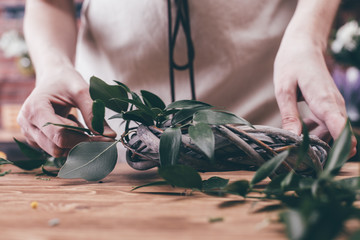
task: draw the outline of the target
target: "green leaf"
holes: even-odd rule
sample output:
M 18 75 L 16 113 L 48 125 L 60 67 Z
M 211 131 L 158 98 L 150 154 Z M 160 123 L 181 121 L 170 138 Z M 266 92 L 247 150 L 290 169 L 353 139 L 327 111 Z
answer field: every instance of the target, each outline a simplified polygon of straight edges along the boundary
M 257 170 L 252 180 L 251 179 L 251 184 L 253 185 L 260 182 L 261 181 L 272 174 L 281 164 L 287 157 L 289 153 L 289 151 L 283 151 L 266 162 Z
M 213 218 L 209 218 L 208 222 L 209 220 L 209 223 L 221 222 L 224 221 L 224 218 L 222 217 L 215 217 Z
M 154 114 L 149 107 L 144 104 L 143 103 L 136 100 L 130 99 L 126 99 L 112 98 L 114 99 L 110 99 L 109 101 L 114 103 L 119 104 L 122 102 L 124 102 L 132 104 L 138 108 L 138 110 L 140 110 L 147 114 L 148 115 L 153 117 L 153 118 L 155 117 Z
M 304 234 L 306 231 L 306 226 L 304 222 L 303 218 L 300 212 L 296 210 L 288 210 L 282 213 L 281 212 L 281 217 L 283 220 L 286 226 L 286 232 L 289 239 L 299 240 L 303 239 Z
M 110 121 L 112 119 L 123 118 L 123 113 L 118 113 L 114 115 L 109 118 Z
M 335 184 L 337 184 L 344 188 L 350 189 L 356 191 L 356 190 L 360 190 L 360 177 L 358 176 L 356 177 L 347 178 L 335 181 Z
M 92 111 L 93 111 L 92 126 L 93 129 L 100 134 L 103 134 L 104 130 L 104 126 L 105 110 L 105 106 L 104 102 L 98 99 L 94 101 L 93 100 Z
M 137 189 L 145 187 L 155 186 L 159 186 L 170 185 L 167 181 L 155 181 L 157 182 L 153 182 L 138 186 L 134 187 L 131 191 L 137 190 Z
M 306 158 L 307 154 L 310 144 L 310 140 L 309 133 L 307 127 L 303 121 L 302 124 L 302 128 L 303 136 L 302 141 L 298 149 L 297 156 L 297 160 L 295 170 L 299 164 Z
M 172 117 L 171 123 L 173 126 L 177 124 L 181 123 L 184 121 L 189 119 L 190 120 L 197 111 L 210 108 L 212 106 L 203 106 L 199 107 L 191 108 L 182 109 L 174 114 L 173 119 Z
M 116 164 L 117 159 L 117 155 L 116 142 L 82 142 L 74 147 L 70 152 L 66 162 L 59 172 L 58 176 L 61 178 L 82 178 L 89 181 L 97 181 L 102 179 L 108 175 L 114 168 Z
M 61 124 L 48 122 L 42 127 L 45 127 L 49 125 L 53 125 L 54 126 L 66 128 L 66 129 L 78 132 L 85 133 L 91 135 L 92 133 L 90 129 L 79 127 L 74 126 L 70 125 Z
M 10 164 L 14 164 L 12 162 L 3 158 L 0 158 L 0 165 Z
M 138 110 L 134 110 L 126 112 L 122 114 L 122 118 L 127 121 L 134 121 L 139 122 L 147 126 L 149 126 L 154 125 L 154 121 L 152 117 L 145 113 L 144 111 L 140 110 L 136 109 Z
M 200 107 L 212 107 L 212 106 L 206 103 L 194 100 L 180 100 L 172 103 L 167 106 L 166 109 L 184 109 Z
M 189 135 L 195 144 L 196 145 L 201 149 L 210 160 L 212 162 L 214 162 L 214 160 L 215 138 L 212 130 L 210 126 L 206 124 L 202 123 L 199 123 L 194 126 L 190 126 L 189 129 Z
M 162 166 L 175 165 L 177 161 L 180 149 L 181 143 L 181 132 L 180 128 L 167 128 L 162 134 L 160 138 L 160 144 L 159 148 L 160 158 L 160 165 Z
M 349 239 L 350 240 L 359 240 L 360 238 L 360 229 L 358 230 L 354 233 L 353 233 Z
M 163 101 L 156 95 L 148 91 L 142 90 L 140 91 L 146 105 L 151 108 L 158 108 L 162 110 L 165 109 L 165 105 Z
M 12 161 L 14 165 L 23 169 L 27 170 L 31 170 L 37 168 L 41 166 L 45 163 L 47 159 L 45 154 L 41 151 L 34 148 L 14 138 L 14 140 L 17 144 L 23 154 L 30 159 L 24 160 L 22 159 L 18 160 L 14 160 Z
M 127 99 L 128 98 L 127 91 L 122 87 L 124 86 L 114 85 L 109 85 L 100 79 L 94 76 L 90 78 L 90 95 L 93 100 L 99 99 L 103 101 L 104 102 L 106 107 L 116 112 L 119 112 L 126 111 L 128 107 L 128 103 L 124 102 L 112 102 L 108 100 L 115 98 Z
M 290 171 L 283 180 L 280 185 L 282 189 L 285 189 L 290 186 L 293 181 L 293 178 L 295 173 L 294 171 Z
M 231 113 L 226 112 L 222 112 L 210 110 L 200 110 L 194 114 L 194 119 L 193 117 L 194 122 L 210 124 L 211 125 L 215 125 L 234 124 L 238 124 L 247 125 L 251 126 L 251 124 L 244 119 L 241 118 Z
M 348 120 L 342 132 L 339 137 L 335 142 L 331 150 L 323 172 L 320 176 L 320 177 L 325 178 L 330 176 L 334 176 L 346 162 L 349 156 L 351 148 L 351 142 L 352 132 L 349 120 Z
M 220 177 L 215 176 L 203 181 L 202 186 L 203 191 L 208 191 L 221 189 L 225 188 L 229 181 L 229 179 L 225 179 Z
M 126 92 L 131 93 L 131 91 L 128 86 L 123 83 L 119 81 L 114 80 L 115 84 L 116 83 L 123 88 Z
M 249 181 L 245 180 L 240 180 L 231 183 L 225 187 L 225 190 L 227 193 L 239 195 L 245 197 L 249 191 L 250 187 Z
M 170 184 L 177 187 L 188 188 L 193 189 L 197 189 L 201 190 L 202 188 L 202 180 L 198 172 L 192 168 L 188 166 L 182 165 L 174 165 L 170 166 L 160 167 L 158 170 L 160 176 L 164 179 Z
M 11 170 L 6 170 L 8 171 L 0 172 L 0 177 L 3 176 L 4 176 L 11 173 Z

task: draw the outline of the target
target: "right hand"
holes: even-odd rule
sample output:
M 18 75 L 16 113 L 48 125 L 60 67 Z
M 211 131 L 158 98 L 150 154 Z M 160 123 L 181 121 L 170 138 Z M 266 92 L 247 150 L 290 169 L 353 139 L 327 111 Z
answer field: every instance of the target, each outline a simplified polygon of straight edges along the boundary
M 24 103 L 20 111 L 17 119 L 26 140 L 31 146 L 41 148 L 52 156 L 57 157 L 66 156 L 70 149 L 80 142 L 87 141 L 111 141 L 116 137 L 116 133 L 109 128 L 105 122 L 104 134 L 110 138 L 99 136 L 91 137 L 82 133 L 51 125 L 44 127 L 47 122 L 77 126 L 82 126 L 77 119 L 72 116 L 69 117 L 69 112 L 72 107 L 77 107 L 80 111 L 88 128 L 93 131 L 91 126 L 92 114 L 92 100 L 89 94 L 89 86 L 80 75 L 78 72 L 71 68 L 57 68 L 56 70 L 52 69 L 38 76 L 37 85 Z

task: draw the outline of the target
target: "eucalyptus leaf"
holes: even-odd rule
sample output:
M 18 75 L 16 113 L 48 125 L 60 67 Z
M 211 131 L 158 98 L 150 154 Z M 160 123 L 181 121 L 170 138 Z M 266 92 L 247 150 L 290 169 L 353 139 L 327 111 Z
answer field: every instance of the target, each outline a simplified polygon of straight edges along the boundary
M 141 94 L 143 98 L 144 101 L 148 107 L 153 108 L 158 108 L 162 110 L 165 109 L 165 105 L 163 101 L 156 95 L 155 94 L 148 91 L 142 90 L 141 89 Z
M 137 190 L 137 189 L 145 187 L 155 186 L 159 186 L 170 185 L 167 181 L 155 181 L 157 182 L 153 182 L 138 186 L 134 187 L 131 191 Z
M 160 158 L 160 165 L 162 166 L 175 165 L 177 161 L 179 154 L 181 143 L 181 132 L 180 128 L 174 128 L 170 127 L 165 130 L 162 134 L 160 138 L 160 144 L 159 148 Z
M 12 162 L 6 159 L 2 158 L 0 158 L 0 165 L 10 164 L 14 164 Z
M 184 109 L 200 107 L 212 107 L 211 105 L 206 103 L 194 100 L 178 100 L 180 101 L 176 101 L 170 104 L 165 108 L 166 110 L 171 109 Z
M 94 101 L 93 100 L 92 110 L 93 114 L 92 123 L 92 128 L 97 132 L 100 134 L 103 134 L 104 130 L 104 125 L 105 109 L 105 105 L 103 101 L 98 99 Z
M 206 124 L 202 123 L 199 123 L 194 126 L 190 126 L 188 132 L 189 130 L 189 135 L 193 141 L 204 153 L 210 160 L 213 164 L 214 162 L 214 156 L 215 142 L 215 138 L 212 130 L 210 126 Z
M 245 197 L 249 191 L 250 190 L 250 186 L 249 181 L 245 180 L 240 180 L 231 183 L 225 187 L 225 190 L 227 193 L 239 195 Z
M 338 138 L 335 142 L 331 150 L 323 172 L 320 176 L 324 178 L 331 176 L 332 176 L 337 173 L 347 160 L 349 156 L 351 148 L 351 142 L 352 132 L 349 120 L 348 120 L 343 130 Z
M 192 168 L 188 166 L 184 165 L 172 165 L 170 166 L 160 167 L 158 170 L 160 176 L 164 179 L 170 184 L 177 187 L 202 190 L 202 180 L 198 172 Z
M 123 86 L 117 85 L 109 85 L 100 79 L 94 76 L 90 78 L 90 90 L 89 88 L 91 98 L 94 100 L 98 99 L 102 100 L 105 104 L 106 107 L 114 111 L 119 113 L 123 111 L 126 111 L 128 107 L 128 103 L 124 101 L 122 102 L 112 102 L 108 100 L 115 98 L 127 99 L 128 97 L 127 92 L 124 88 Z
M 289 151 L 283 151 L 266 162 L 257 170 L 251 182 L 252 185 L 256 184 L 263 180 L 267 177 L 271 175 L 281 164 L 284 160 L 288 157 Z
M 237 116 L 231 113 L 211 110 L 200 110 L 195 113 L 193 118 L 194 122 L 207 124 L 214 125 L 236 124 L 239 124 L 252 126 L 249 122 L 244 119 Z
M 85 133 L 91 135 L 92 133 L 90 129 L 79 127 L 74 126 L 70 125 L 61 124 L 48 122 L 42 127 L 45 127 L 51 125 L 59 127 L 67 128 L 66 129 L 78 132 Z
M 82 142 L 74 147 L 69 153 L 67 160 L 64 165 L 60 170 L 58 176 L 61 178 L 82 178 L 89 181 L 97 181 L 102 179 L 108 175 L 114 168 L 116 164 L 117 159 L 117 155 L 116 142 Z
M 229 179 L 225 179 L 220 177 L 215 176 L 203 181 L 202 186 L 202 190 L 205 191 L 209 191 L 213 190 L 224 189 L 227 185 L 229 183 Z

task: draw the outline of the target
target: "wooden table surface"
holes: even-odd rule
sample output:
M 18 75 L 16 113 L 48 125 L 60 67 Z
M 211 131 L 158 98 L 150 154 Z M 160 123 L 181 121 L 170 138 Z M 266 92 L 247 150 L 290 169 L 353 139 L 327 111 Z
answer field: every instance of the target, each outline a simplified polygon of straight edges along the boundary
M 62 179 L 44 176 L 35 176 L 40 171 L 25 172 L 14 167 L 2 166 L 1 171 L 11 169 L 12 173 L 0 178 L 0 239 L 5 240 L 19 239 L 23 240 L 66 239 L 140 239 L 152 240 L 167 239 L 173 240 L 187 239 L 286 239 L 283 225 L 275 222 L 278 215 L 278 211 L 260 211 L 266 206 L 274 204 L 274 202 L 257 202 L 253 200 L 245 200 L 240 196 L 217 197 L 208 196 L 198 192 L 186 195 L 182 189 L 174 189 L 170 187 L 148 187 L 132 192 L 131 187 L 157 180 L 156 169 L 142 172 L 133 170 L 125 164 L 118 164 L 114 171 L 100 183 L 76 179 Z M 241 171 L 220 173 L 208 173 L 202 174 L 204 179 L 216 175 L 232 180 L 251 179 L 254 172 Z M 346 177 L 358 175 L 358 163 L 348 163 L 341 174 Z M 38 202 L 37 208 L 32 208 L 31 202 Z M 211 223 L 211 219 L 223 219 Z M 51 221 L 59 223 L 51 227 Z

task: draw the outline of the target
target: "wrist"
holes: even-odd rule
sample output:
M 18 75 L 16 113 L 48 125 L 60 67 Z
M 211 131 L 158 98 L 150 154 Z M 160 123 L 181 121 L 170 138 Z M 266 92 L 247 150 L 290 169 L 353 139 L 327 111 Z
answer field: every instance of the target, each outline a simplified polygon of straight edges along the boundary
M 285 33 L 284 38 L 298 39 L 314 46 L 324 51 L 327 48 L 328 38 L 332 24 L 334 18 L 337 10 L 341 0 L 334 0 L 330 1 L 326 0 L 299 0 L 295 13 L 288 26 Z

